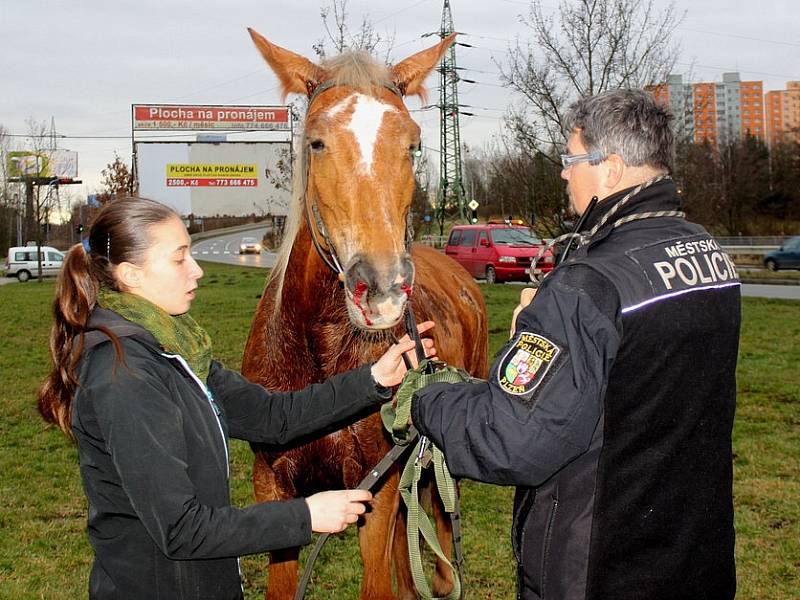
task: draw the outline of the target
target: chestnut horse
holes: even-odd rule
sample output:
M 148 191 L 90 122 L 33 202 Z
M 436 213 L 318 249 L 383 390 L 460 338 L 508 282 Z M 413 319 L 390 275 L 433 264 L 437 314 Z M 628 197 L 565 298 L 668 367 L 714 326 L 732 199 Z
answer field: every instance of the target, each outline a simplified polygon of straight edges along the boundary
M 254 43 L 282 83 L 284 95 L 300 92 L 309 96 L 303 144 L 295 166 L 294 192 L 282 247 L 254 317 L 243 360 L 243 373 L 251 380 L 276 390 L 295 390 L 378 358 L 403 331 L 401 323 L 409 297 L 417 318 L 437 322 L 433 334 L 439 358 L 485 377 L 487 353 L 487 316 L 481 293 L 465 270 L 438 251 L 421 245 L 408 252 L 407 219 L 414 189 L 413 154 L 420 146 L 420 130 L 403 103 L 403 95 L 424 93 L 423 82 L 452 42 L 452 37 L 391 67 L 380 65 L 363 52 L 347 53 L 319 65 L 271 43 L 250 29 Z M 305 440 L 287 448 L 255 446 L 254 487 L 257 501 L 283 500 L 333 488 L 354 487 L 392 446 L 377 413 L 318 440 Z M 372 600 L 416 597 L 410 574 L 403 515 L 399 509 L 398 468 L 386 475 L 358 529 L 364 571 L 360 598 Z M 267 599 L 291 599 L 297 588 L 297 549 L 271 554 Z M 443 548 L 451 549 L 452 532 L 441 507 L 434 501 L 434 514 Z M 440 596 L 452 588 L 452 574 L 439 563 L 434 580 L 434 591 Z M 397 597 L 392 588 L 392 563 L 397 584 Z

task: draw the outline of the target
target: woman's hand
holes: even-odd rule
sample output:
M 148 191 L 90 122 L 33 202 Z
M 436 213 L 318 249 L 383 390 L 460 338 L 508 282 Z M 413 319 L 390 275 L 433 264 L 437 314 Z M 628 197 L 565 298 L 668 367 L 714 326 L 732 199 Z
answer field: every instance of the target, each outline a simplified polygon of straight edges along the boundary
M 364 503 L 372 500 L 372 494 L 365 490 L 335 490 L 318 493 L 306 498 L 306 502 L 310 511 L 312 531 L 319 533 L 336 533 L 342 531 L 350 524 L 355 523 L 366 510 Z
M 383 387 L 390 387 L 400 384 L 407 370 L 401 356 L 405 353 L 414 368 L 419 365 L 414 351 L 415 345 L 413 340 L 406 334 L 386 351 L 371 368 L 372 378 Z M 433 340 L 429 338 L 423 338 L 422 342 L 426 357 L 435 357 L 436 353 Z M 418 330 L 420 334 L 433 328 L 435 324 L 431 321 L 427 321 L 418 325 Z
M 520 302 L 513 312 L 512 320 L 510 332 L 510 337 L 514 336 L 516 329 L 516 321 L 520 312 L 531 303 L 537 291 L 535 288 L 523 288 L 520 297 Z

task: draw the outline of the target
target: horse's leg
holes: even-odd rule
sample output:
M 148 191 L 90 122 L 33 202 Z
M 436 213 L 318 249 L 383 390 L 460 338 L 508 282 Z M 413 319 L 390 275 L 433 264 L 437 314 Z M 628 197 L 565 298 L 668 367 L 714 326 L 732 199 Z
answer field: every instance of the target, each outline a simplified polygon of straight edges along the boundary
M 398 509 L 394 527 L 392 552 L 394 564 L 394 569 L 397 587 L 397 595 L 399 600 L 415 600 L 418 598 L 412 577 L 408 549 L 408 543 L 406 513 L 398 494 Z
M 267 587 L 265 594 L 265 600 L 292 600 L 297 587 L 299 549 L 295 548 L 270 553 Z M 285 457 L 278 459 L 274 465 L 275 469 L 269 466 L 262 453 L 256 452 L 254 461 L 253 474 L 255 497 L 258 502 L 276 501 L 285 500 L 293 496 L 293 490 L 282 489 L 279 481 L 288 481 L 286 472 L 282 478 L 274 470 L 285 471 L 289 461 Z
M 392 590 L 391 577 L 391 565 L 394 528 L 399 504 L 399 494 L 398 489 L 399 475 L 394 471 L 387 478 L 380 490 L 375 494 L 369 510 L 364 516 L 363 523 L 359 528 L 359 541 L 363 566 L 363 577 L 360 596 L 361 600 L 397 600 Z
M 437 538 L 444 554 L 451 563 L 454 561 L 453 550 L 453 536 L 452 525 L 449 514 L 445 512 L 442 501 L 436 488 L 435 479 L 431 478 L 429 483 L 433 518 L 436 526 Z M 437 557 L 436 562 L 436 568 L 433 581 L 432 590 L 434 596 L 442 597 L 447 595 L 452 589 L 454 584 L 453 573 L 446 563 Z

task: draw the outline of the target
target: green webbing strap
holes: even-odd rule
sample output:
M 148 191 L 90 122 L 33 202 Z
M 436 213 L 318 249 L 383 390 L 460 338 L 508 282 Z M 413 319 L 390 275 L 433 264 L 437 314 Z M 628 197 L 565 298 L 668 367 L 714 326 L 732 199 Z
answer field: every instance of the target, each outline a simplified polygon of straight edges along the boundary
M 443 454 L 425 438 L 421 436 L 402 473 L 399 485 L 400 494 L 408 509 L 407 528 L 408 547 L 412 575 L 417 591 L 424 600 L 456 600 L 461 598 L 461 580 L 460 573 L 445 556 L 439 543 L 434 527 L 425 511 L 420 509 L 418 486 L 423 471 L 432 461 L 438 491 L 446 512 L 453 515 L 457 507 L 457 491 L 454 479 L 450 476 Z M 432 383 L 459 383 L 470 380 L 470 376 L 464 371 L 436 361 L 423 360 L 418 368 L 408 372 L 395 396 L 395 405 L 388 403 L 383 406 L 381 412 L 384 424 L 398 445 L 406 445 L 413 440 L 416 434 L 409 426 L 411 399 L 414 392 Z M 420 533 L 434 553 L 451 569 L 454 585 L 450 593 L 442 598 L 433 596 L 424 573 L 421 551 Z M 455 519 L 453 536 L 460 536 L 460 531 L 455 531 Z
M 409 426 L 411 407 L 411 399 L 414 393 L 432 383 L 460 383 L 471 380 L 471 376 L 465 370 L 450 366 L 440 361 L 426 359 L 421 362 L 417 368 L 407 372 L 395 395 L 393 402 L 388 402 L 381 407 L 381 415 L 385 428 L 390 432 L 395 443 L 399 445 L 406 445 L 413 440 Z M 434 370 L 428 374 L 427 370 Z

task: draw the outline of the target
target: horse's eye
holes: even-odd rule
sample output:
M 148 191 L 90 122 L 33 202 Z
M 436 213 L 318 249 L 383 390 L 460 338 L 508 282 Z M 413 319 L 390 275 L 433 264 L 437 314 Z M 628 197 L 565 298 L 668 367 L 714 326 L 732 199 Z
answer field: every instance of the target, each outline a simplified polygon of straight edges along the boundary
M 319 139 L 315 139 L 311 141 L 310 146 L 312 150 L 316 151 L 320 151 L 324 149 L 325 145 L 323 141 Z
M 409 152 L 412 156 L 414 158 L 418 158 L 422 155 L 421 144 L 422 143 L 416 143 L 418 144 L 413 144 L 409 146 Z

